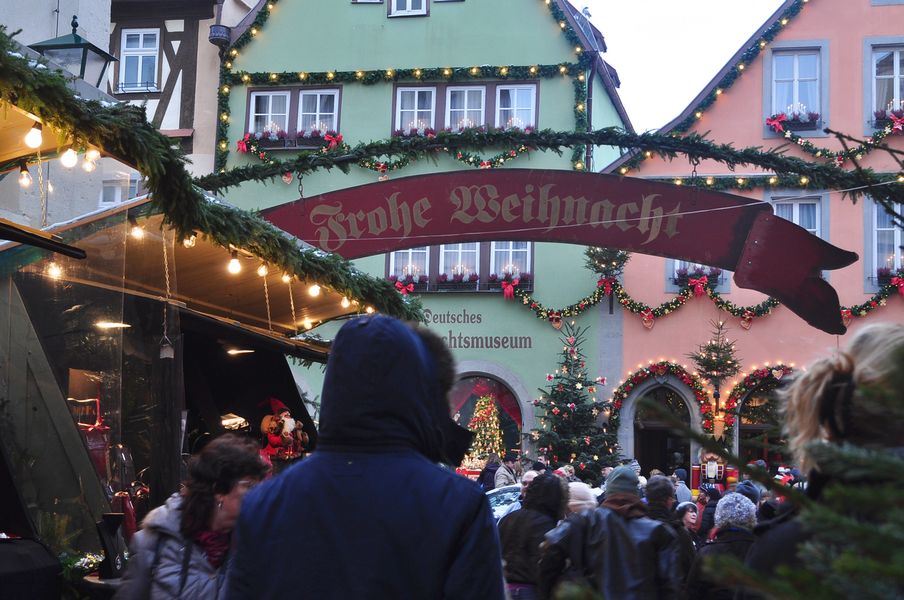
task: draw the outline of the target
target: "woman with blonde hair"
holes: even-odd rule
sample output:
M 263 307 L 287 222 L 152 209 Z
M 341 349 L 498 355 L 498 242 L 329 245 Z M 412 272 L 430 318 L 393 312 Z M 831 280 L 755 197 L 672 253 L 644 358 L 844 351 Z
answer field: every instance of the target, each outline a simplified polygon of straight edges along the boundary
M 889 515 L 874 509 L 879 493 L 887 495 L 894 478 L 901 475 L 869 466 L 882 457 L 904 457 L 904 357 L 904 324 L 879 323 L 860 328 L 844 348 L 816 361 L 795 379 L 785 394 L 785 426 L 790 448 L 802 470 L 809 472 L 806 494 L 820 507 L 827 509 L 839 519 L 863 524 L 874 521 L 877 534 L 883 530 L 879 523 Z M 759 536 L 747 557 L 747 565 L 759 573 L 771 577 L 781 565 L 798 572 L 819 569 L 817 576 L 839 588 L 867 584 L 882 578 L 868 576 L 858 582 L 848 573 L 835 581 L 831 563 L 804 564 L 798 550 L 804 542 L 820 545 L 825 556 L 834 555 L 868 553 L 871 547 L 843 536 L 839 530 L 804 528 L 799 507 L 782 513 L 756 530 Z M 854 499 L 853 492 L 870 497 L 871 508 Z M 823 493 L 829 485 L 833 494 Z M 803 513 L 812 514 L 812 510 L 804 508 Z

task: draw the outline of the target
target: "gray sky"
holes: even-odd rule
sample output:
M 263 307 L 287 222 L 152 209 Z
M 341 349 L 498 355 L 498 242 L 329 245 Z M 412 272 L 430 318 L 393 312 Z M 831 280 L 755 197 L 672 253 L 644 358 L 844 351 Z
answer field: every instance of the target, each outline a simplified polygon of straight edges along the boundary
M 620 96 L 636 129 L 642 131 L 661 127 L 678 115 L 741 46 L 781 4 L 781 0 L 570 0 L 578 8 L 587 7 L 591 13 L 591 20 L 605 36 L 608 51 L 603 57 L 618 70 L 621 81 Z

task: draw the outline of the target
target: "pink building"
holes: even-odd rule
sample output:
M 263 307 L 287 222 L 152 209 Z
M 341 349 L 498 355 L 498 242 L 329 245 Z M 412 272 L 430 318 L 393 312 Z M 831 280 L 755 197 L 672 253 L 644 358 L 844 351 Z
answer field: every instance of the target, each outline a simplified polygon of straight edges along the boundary
M 694 369 L 686 355 L 711 338 L 711 320 L 725 321 L 744 372 L 722 384 L 720 408 L 737 401 L 741 406 L 741 440 L 759 431 L 756 415 L 745 416 L 745 409 L 769 403 L 769 394 L 755 388 L 762 381 L 767 389 L 775 386 L 776 362 L 800 368 L 870 321 L 904 321 L 904 296 L 899 297 L 896 276 L 902 265 L 902 231 L 868 196 L 855 201 L 834 190 L 814 189 L 807 181 L 780 179 L 749 167 L 732 172 L 716 162 L 704 161 L 695 167 L 681 158 L 672 161 L 641 155 L 629 155 L 607 167 L 606 171 L 725 191 L 772 203 L 775 211 L 835 245 L 857 253 L 861 259 L 850 267 L 824 275 L 836 290 L 851 322 L 846 336 L 833 336 L 812 328 L 781 305 L 764 316 L 750 315 L 765 311 L 763 294 L 736 287 L 730 273 L 714 274 L 706 266 L 635 254 L 625 270 L 624 288 L 633 299 L 654 307 L 675 297 L 688 277 L 699 280 L 701 272 L 720 297 L 738 306 L 734 313 L 720 310 L 708 296 L 692 297 L 680 308 L 652 321 L 626 311 L 623 329 L 623 361 L 626 377 L 651 361 L 673 359 Z M 813 161 L 835 162 L 852 169 L 855 161 L 893 179 L 901 169 L 888 154 L 850 143 L 851 151 L 840 157 L 842 143 L 822 130 L 830 128 L 859 138 L 881 140 L 900 151 L 904 143 L 904 0 L 787 0 L 680 115 L 661 132 L 707 133 L 708 139 L 740 147 L 786 148 L 787 154 Z M 627 453 L 661 455 L 663 441 L 646 432 L 633 439 L 627 430 L 633 425 L 622 408 L 620 438 Z M 721 416 L 712 405 L 712 413 L 691 414 L 691 424 L 699 419 L 738 448 L 737 428 L 730 411 Z M 761 370 L 729 400 L 732 386 L 757 366 Z M 677 386 L 672 386 L 690 408 L 697 408 Z M 639 385 L 625 398 L 625 406 L 638 395 Z M 752 458 L 759 453 L 747 447 L 744 454 Z M 656 392 L 652 384 L 643 393 Z

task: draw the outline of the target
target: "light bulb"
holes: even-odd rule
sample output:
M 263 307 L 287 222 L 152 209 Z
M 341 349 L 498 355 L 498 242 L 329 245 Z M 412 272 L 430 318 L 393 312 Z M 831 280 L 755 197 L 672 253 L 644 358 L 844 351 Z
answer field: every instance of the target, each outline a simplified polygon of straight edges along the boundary
M 54 279 L 59 279 L 62 275 L 62 268 L 56 262 L 51 262 L 47 268 L 47 275 Z
M 283 273 L 281 279 L 283 283 L 288 284 L 291 282 L 292 278 L 288 273 Z
M 60 162 L 63 167 L 68 168 L 73 168 L 77 164 L 78 158 L 76 151 L 69 147 L 60 157 Z
M 42 128 L 41 123 L 35 122 L 32 127 L 26 135 L 24 139 L 26 146 L 35 149 L 40 147 L 43 143 Z
M 95 162 L 100 158 L 100 152 L 96 149 L 91 149 L 87 150 L 85 154 L 85 158 L 90 161 Z
M 342 308 L 349 308 L 350 304 L 351 304 L 347 297 L 343 297 L 341 301 L 341 304 Z
M 312 321 L 308 318 L 305 318 L 302 323 L 305 329 L 309 330 L 312 329 L 313 325 Z
M 131 235 L 134 239 L 139 240 L 143 239 L 145 234 L 144 229 L 140 226 L 136 224 L 132 226 L 131 231 Z
M 183 246 L 186 248 L 193 248 L 196 244 L 196 235 L 193 234 L 183 239 Z
M 318 284 L 314 284 L 309 287 L 308 292 L 310 296 L 315 297 L 319 295 L 321 291 L 321 289 L 319 285 Z
M 20 174 L 18 180 L 20 187 L 27 188 L 31 186 L 32 182 L 32 177 L 29 172 L 27 166 L 23 163 L 20 167 Z
M 232 257 L 229 262 L 227 268 L 230 274 L 236 274 L 240 273 L 241 269 L 241 265 L 238 258 L 237 251 L 232 251 Z
M 95 162 L 86 158 L 82 164 L 83 170 L 89 173 L 95 171 L 97 166 Z
M 268 274 L 268 268 L 265 263 L 261 263 L 257 270 L 257 274 L 261 277 L 266 277 Z
M 374 312 L 374 311 L 373 307 L 367 306 L 365 310 L 367 314 L 373 314 Z

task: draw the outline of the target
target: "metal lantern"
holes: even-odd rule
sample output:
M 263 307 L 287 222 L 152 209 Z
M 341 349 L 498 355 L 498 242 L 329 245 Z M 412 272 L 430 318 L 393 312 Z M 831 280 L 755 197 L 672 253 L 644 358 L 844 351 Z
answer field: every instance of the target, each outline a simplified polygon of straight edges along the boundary
M 87 41 L 76 33 L 78 25 L 77 16 L 73 15 L 71 23 L 73 33 L 30 45 L 29 47 L 56 63 L 64 67 L 70 72 L 94 86 L 99 88 L 105 77 L 109 64 L 117 59 L 112 55 Z

